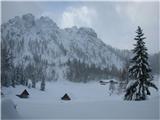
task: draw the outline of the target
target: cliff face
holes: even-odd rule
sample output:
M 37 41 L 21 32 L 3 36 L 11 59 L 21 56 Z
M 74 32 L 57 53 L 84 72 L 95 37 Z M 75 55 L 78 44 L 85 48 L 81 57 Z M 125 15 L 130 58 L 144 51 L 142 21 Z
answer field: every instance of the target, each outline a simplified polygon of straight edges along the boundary
M 124 64 L 124 60 L 125 58 L 119 50 L 113 48 L 108 45 L 104 44 L 102 40 L 98 38 L 96 32 L 92 29 L 83 27 L 79 28 L 75 27 L 63 29 L 60 29 L 50 18 L 46 17 L 41 17 L 37 19 L 31 14 L 27 14 L 20 17 L 18 16 L 1 25 L 2 40 L 11 50 L 13 54 L 14 58 L 14 65 L 17 66 L 23 63 L 23 66 L 26 67 L 30 64 L 37 64 L 39 60 L 41 64 L 45 62 L 47 74 L 51 77 L 56 74 L 60 74 L 64 73 L 65 69 L 66 69 L 65 65 L 69 59 L 71 61 L 76 59 L 76 60 L 84 63 L 89 65 L 93 64 L 97 67 L 104 69 L 105 68 L 111 69 L 114 65 L 118 69 L 123 68 Z M 57 76 L 63 76 L 59 75 Z M 54 75 L 53 73 L 54 70 Z

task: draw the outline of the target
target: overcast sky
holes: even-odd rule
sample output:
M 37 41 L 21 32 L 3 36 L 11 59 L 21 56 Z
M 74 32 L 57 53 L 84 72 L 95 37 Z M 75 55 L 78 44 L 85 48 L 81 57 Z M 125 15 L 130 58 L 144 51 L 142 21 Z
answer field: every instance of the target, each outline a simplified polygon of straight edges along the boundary
M 122 2 L 115 2 L 111 1 L 105 2 L 52 2 L 54 1 L 46 2 L 16 2 L 2 2 L 2 23 L 3 23 L 16 16 L 20 16 L 27 13 L 31 13 L 37 17 L 44 16 L 48 16 L 55 21 L 60 28 L 70 27 L 75 26 L 82 27 L 80 26 L 87 27 L 92 27 L 97 33 L 99 38 L 103 40 L 105 43 L 117 48 L 124 49 L 133 49 L 133 44 L 135 43 L 134 39 L 137 26 L 141 26 L 144 31 L 146 38 L 147 36 L 146 42 L 150 53 L 156 53 L 159 49 L 159 23 L 158 25 L 159 19 L 159 2 Z

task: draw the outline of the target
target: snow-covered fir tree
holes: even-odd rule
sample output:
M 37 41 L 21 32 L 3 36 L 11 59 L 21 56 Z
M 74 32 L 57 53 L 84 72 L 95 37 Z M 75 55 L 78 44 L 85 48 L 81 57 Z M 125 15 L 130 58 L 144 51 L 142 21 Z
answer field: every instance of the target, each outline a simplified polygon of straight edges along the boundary
M 152 88 L 159 89 L 151 82 L 153 79 L 153 78 L 151 74 L 151 70 L 150 66 L 148 62 L 148 56 L 147 49 L 145 45 L 144 39 L 147 39 L 144 36 L 143 30 L 138 25 L 138 28 L 136 32 L 137 34 L 135 38 L 136 42 L 137 43 L 133 45 L 136 47 L 132 50 L 134 55 L 134 56 L 131 60 L 130 65 L 131 63 L 129 70 L 129 76 L 131 80 L 130 85 L 129 84 L 126 90 L 125 99 L 126 100 L 145 100 L 147 95 L 150 95 L 149 87 L 154 87 Z
M 40 90 L 43 91 L 45 91 L 45 80 L 44 78 L 41 82 L 41 86 Z
M 32 88 L 36 88 L 36 80 L 34 78 L 32 81 Z

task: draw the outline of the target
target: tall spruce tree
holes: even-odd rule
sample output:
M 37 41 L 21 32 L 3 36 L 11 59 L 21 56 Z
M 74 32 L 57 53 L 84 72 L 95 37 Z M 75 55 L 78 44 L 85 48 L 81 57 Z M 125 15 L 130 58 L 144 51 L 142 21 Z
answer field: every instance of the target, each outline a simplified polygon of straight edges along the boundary
M 151 74 L 151 70 L 150 66 L 148 62 L 148 57 L 147 48 L 146 48 L 144 40 L 147 38 L 145 36 L 144 38 L 143 30 L 138 25 L 138 28 L 136 32 L 137 34 L 134 40 L 136 40 L 136 44 L 134 44 L 135 48 L 132 50 L 133 52 L 134 57 L 131 59 L 130 64 L 129 73 L 129 77 L 131 80 L 132 84 L 131 84 L 127 87 L 125 96 L 124 97 L 125 100 L 145 100 L 147 95 L 150 95 L 149 87 L 154 87 L 152 88 L 158 89 L 155 84 L 152 83 L 153 78 Z

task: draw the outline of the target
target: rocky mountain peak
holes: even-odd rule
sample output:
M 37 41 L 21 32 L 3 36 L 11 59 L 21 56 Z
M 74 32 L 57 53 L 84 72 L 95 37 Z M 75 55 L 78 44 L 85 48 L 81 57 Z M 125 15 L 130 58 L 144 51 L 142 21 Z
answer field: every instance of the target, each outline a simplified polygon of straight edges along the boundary
M 30 14 L 32 13 L 27 13 L 29 14 L 26 14 L 22 16 L 22 20 L 24 21 L 24 26 L 27 28 L 29 28 L 35 25 L 35 19 L 34 15 Z

